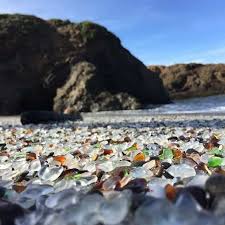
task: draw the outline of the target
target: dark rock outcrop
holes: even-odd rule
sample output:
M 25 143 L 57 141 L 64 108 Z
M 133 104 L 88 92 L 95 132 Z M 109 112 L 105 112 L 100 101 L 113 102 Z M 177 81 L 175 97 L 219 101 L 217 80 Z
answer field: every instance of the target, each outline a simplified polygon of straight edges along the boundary
M 53 100 L 57 87 L 63 84 L 70 70 L 69 64 L 66 61 L 67 56 L 71 48 L 70 43 L 49 24 L 43 20 L 33 16 L 16 15 L 0 15 L 0 114 L 14 114 L 19 113 L 24 110 L 37 109 L 52 109 Z
M 40 124 L 40 123 L 44 124 L 54 122 L 64 122 L 68 120 L 74 121 L 78 120 L 82 120 L 82 116 L 78 113 L 70 115 L 59 113 L 51 111 L 44 111 L 38 110 L 40 111 L 27 111 L 22 113 L 20 119 L 22 125 L 31 124 Z
M 150 73 L 144 65 L 124 48 L 123 48 L 119 39 L 105 28 L 99 25 L 89 22 L 85 22 L 77 24 L 57 21 L 49 21 L 58 28 L 59 33 L 66 36 L 74 48 L 74 52 L 79 53 L 71 60 L 71 64 L 74 65 L 71 71 L 70 77 L 66 84 L 58 91 L 54 103 L 54 109 L 58 112 L 64 112 L 68 110 L 73 112 L 80 111 L 98 111 L 107 110 L 130 109 L 140 108 L 143 104 L 168 103 L 169 99 L 167 94 L 164 89 L 161 81 L 155 73 Z
M 109 110 L 131 109 L 135 109 L 140 108 L 141 105 L 137 98 L 133 97 L 125 92 L 119 92 L 111 93 L 104 88 L 104 80 L 98 72 L 96 68 L 93 64 L 86 62 L 80 62 L 75 65 L 72 70 L 70 77 L 63 87 L 57 90 L 57 94 L 54 100 L 54 111 L 68 113 L 81 112 Z
M 141 104 L 156 103 L 169 103 L 169 98 L 157 74 L 149 71 L 142 63 L 128 52 L 121 44 L 119 39 L 105 28 L 99 25 L 89 22 L 77 23 L 71 23 L 70 21 L 54 20 L 45 21 L 36 17 L 14 14 L 16 15 L 0 15 L 0 114 L 13 114 L 28 110 L 52 110 L 54 104 L 58 106 L 55 109 L 63 112 L 66 98 L 60 100 L 61 107 L 58 102 L 52 103 L 58 87 L 62 87 L 68 83 L 78 62 L 87 61 L 94 66 L 96 71 L 92 77 L 88 82 L 94 84 L 87 88 L 83 95 L 88 95 L 88 97 L 83 96 L 79 99 L 90 99 L 83 102 L 87 105 L 80 107 L 74 107 L 74 110 L 83 110 L 87 111 L 92 110 L 95 100 L 98 105 L 94 110 L 117 109 L 130 108 L 130 103 L 125 107 L 123 102 L 127 100 L 127 97 L 137 99 Z M 74 90 L 79 89 L 76 82 L 73 85 Z M 75 106 L 78 100 L 76 97 Z M 105 98 L 107 102 L 104 103 Z
M 225 64 L 205 64 L 207 65 L 199 64 L 192 63 L 190 64 L 178 64 L 166 67 L 167 66 L 149 66 L 150 71 L 157 73 L 163 81 L 165 87 L 169 93 L 172 99 L 178 99 L 196 97 L 200 97 L 221 94 L 225 94 Z

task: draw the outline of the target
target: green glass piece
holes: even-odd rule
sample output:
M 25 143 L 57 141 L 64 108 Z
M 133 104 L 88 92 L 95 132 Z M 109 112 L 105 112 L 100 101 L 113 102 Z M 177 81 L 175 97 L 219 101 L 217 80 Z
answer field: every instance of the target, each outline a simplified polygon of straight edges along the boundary
M 68 152 L 71 150 L 69 147 L 64 148 L 65 151 Z
M 164 147 L 163 152 L 159 157 L 161 160 L 170 159 L 174 158 L 173 157 L 173 151 L 169 148 L 165 148 Z
M 134 145 L 126 149 L 126 151 L 133 151 L 137 150 L 136 146 Z
M 98 143 L 93 146 L 96 148 L 101 148 L 101 144 L 99 143 Z
M 149 149 L 146 148 L 142 150 L 142 151 L 145 156 L 149 156 L 150 152 L 149 154 Z
M 124 172 L 124 176 L 128 176 L 129 174 L 129 173 L 128 169 L 125 169 Z
M 79 180 L 81 178 L 81 174 L 75 174 L 77 175 L 68 176 L 68 179 L 71 180 Z
M 214 167 L 212 168 L 216 167 L 221 166 L 221 165 L 223 161 L 223 159 L 219 157 L 211 157 L 208 161 L 208 167 Z

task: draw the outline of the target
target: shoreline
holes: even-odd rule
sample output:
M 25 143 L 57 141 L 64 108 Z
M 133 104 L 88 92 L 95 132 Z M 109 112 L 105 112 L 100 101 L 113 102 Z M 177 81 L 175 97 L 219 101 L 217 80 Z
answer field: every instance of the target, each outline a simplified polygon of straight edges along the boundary
M 157 114 L 157 113 L 146 112 L 146 110 L 132 110 L 134 111 L 129 110 L 125 111 L 115 111 L 97 112 L 91 113 L 93 112 L 81 113 L 82 118 L 84 119 L 80 121 L 74 121 L 83 123 L 88 122 L 98 123 L 104 122 L 104 123 L 108 121 L 109 123 L 113 121 L 118 123 L 124 121 L 129 123 L 130 122 L 135 121 L 135 122 L 154 121 L 152 120 L 158 121 L 163 120 L 161 121 L 168 120 L 194 120 L 192 119 L 198 120 L 202 120 L 225 119 L 225 112 L 209 112 L 199 113 L 201 112 L 195 113 L 161 113 Z M 10 116 L 0 116 L 0 126 L 5 124 L 12 125 L 21 125 L 20 120 L 20 115 L 14 115 Z

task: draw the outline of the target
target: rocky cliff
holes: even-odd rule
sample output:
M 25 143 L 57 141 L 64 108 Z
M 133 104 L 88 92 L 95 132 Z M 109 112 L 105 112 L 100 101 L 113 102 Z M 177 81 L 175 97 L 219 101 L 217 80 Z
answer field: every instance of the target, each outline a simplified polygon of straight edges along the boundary
M 34 16 L 22 15 L 17 14 L 13 15 L 0 15 L 0 114 L 14 114 L 19 113 L 25 110 L 35 110 L 54 109 L 58 111 L 75 111 L 79 110 L 83 111 L 117 109 L 128 109 L 140 107 L 146 104 L 165 103 L 169 103 L 169 98 L 157 73 L 149 71 L 144 65 L 127 50 L 122 46 L 120 40 L 112 33 L 102 26 L 90 22 L 72 23 L 70 21 L 54 20 L 45 21 Z M 89 67 L 94 68 L 91 77 L 85 72 L 89 70 Z M 82 90 L 77 96 L 73 94 L 78 90 Z M 82 65 L 83 70 L 80 70 L 80 62 Z M 74 80 L 73 76 L 76 76 L 78 80 Z M 78 85 L 84 85 L 83 89 Z M 130 104 L 124 104 L 128 100 Z
M 190 64 L 178 64 L 170 66 L 149 66 L 149 70 L 158 74 L 163 81 L 165 87 L 169 93 L 172 99 L 178 99 L 195 97 L 206 96 L 221 94 L 225 94 L 225 64 L 198 64 L 192 63 Z

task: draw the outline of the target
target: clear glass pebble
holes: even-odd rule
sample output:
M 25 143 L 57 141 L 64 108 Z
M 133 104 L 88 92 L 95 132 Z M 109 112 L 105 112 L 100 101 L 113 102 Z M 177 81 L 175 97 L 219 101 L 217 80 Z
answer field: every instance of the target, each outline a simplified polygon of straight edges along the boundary
M 68 189 L 64 190 L 55 194 L 50 195 L 47 199 L 46 198 L 45 204 L 48 208 L 61 209 L 68 207 L 71 205 L 74 205 L 78 203 L 79 199 L 78 193 L 73 189 Z
M 156 201 L 147 202 L 143 204 L 136 210 L 134 220 L 134 224 L 137 225 L 141 224 L 142 225 L 175 225 L 170 223 L 169 222 L 170 213 L 171 215 L 173 212 L 173 205 L 168 202 L 169 201 L 163 200 L 154 200 Z
M 35 184 L 31 184 L 21 193 L 21 197 L 22 196 L 27 198 L 36 199 L 40 196 L 42 195 L 46 195 L 51 193 L 55 190 L 54 189 L 52 186 L 48 185 L 41 185 Z
M 204 188 L 205 186 L 206 180 L 210 177 L 207 175 L 197 175 L 187 183 L 187 186 L 198 186 Z
M 63 172 L 63 168 L 61 167 L 49 167 L 45 165 L 46 166 L 44 166 L 39 170 L 38 175 L 41 179 L 45 180 L 52 181 L 56 180 L 61 174 Z
M 39 159 L 34 159 L 36 160 L 33 160 L 30 162 L 29 169 L 30 172 L 36 172 L 40 170 L 41 168 L 41 163 Z
M 153 176 L 153 172 L 151 170 L 147 169 L 144 167 L 135 167 L 137 168 L 133 168 L 130 173 L 130 177 L 131 175 L 134 179 L 137 178 L 144 178 L 148 180 Z
M 196 174 L 196 172 L 194 168 L 186 164 L 182 164 L 178 165 L 174 165 L 170 166 L 167 170 L 167 172 L 173 176 L 174 177 L 180 177 L 181 179 L 195 176 Z
M 111 199 L 106 201 L 101 205 L 100 210 L 100 214 L 102 217 L 105 224 L 114 225 L 115 225 L 123 221 L 127 215 L 128 214 L 131 202 L 130 196 L 122 192 L 120 193 L 119 193 Z
M 114 169 L 113 162 L 109 161 L 108 161 L 98 164 L 97 168 L 105 172 L 109 172 L 113 170 Z

